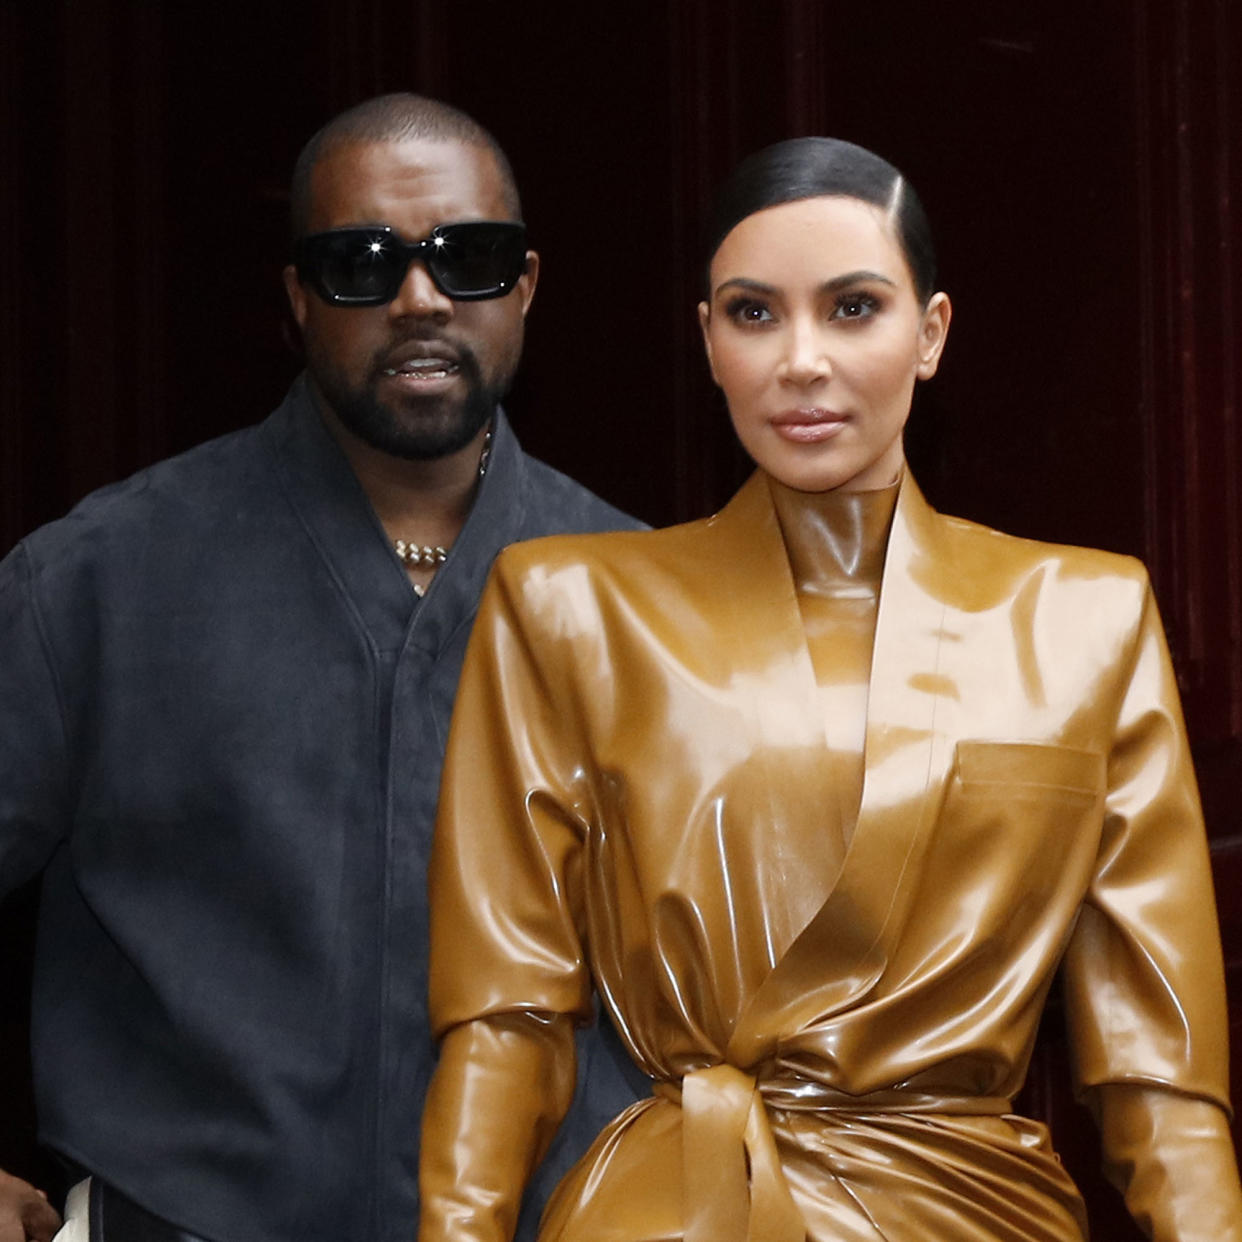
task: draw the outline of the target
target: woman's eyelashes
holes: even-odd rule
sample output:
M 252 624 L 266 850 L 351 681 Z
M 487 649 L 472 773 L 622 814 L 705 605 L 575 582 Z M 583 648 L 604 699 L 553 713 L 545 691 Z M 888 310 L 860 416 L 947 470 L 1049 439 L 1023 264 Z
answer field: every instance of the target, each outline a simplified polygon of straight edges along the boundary
M 774 321 L 775 317 L 771 309 L 766 303 L 751 296 L 740 296 L 729 300 L 725 306 L 726 316 L 733 322 L 744 326 L 765 324 Z
M 827 320 L 851 322 L 869 319 L 883 309 L 883 300 L 875 294 L 866 290 L 853 289 L 835 292 L 825 308 Z M 750 295 L 736 297 L 727 301 L 724 308 L 726 316 L 730 321 L 742 327 L 764 327 L 774 323 L 782 317 L 771 303 Z
M 870 318 L 881 309 L 881 300 L 867 291 L 849 291 L 836 294 L 834 300 L 832 318 L 840 320 L 854 320 Z

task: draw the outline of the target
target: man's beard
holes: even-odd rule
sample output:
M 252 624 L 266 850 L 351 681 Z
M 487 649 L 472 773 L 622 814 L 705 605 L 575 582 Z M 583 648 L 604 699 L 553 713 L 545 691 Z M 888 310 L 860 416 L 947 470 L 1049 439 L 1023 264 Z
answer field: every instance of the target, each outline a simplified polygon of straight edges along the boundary
M 508 389 L 512 375 L 501 376 L 492 385 L 485 382 L 473 351 L 459 347 L 455 361 L 465 387 L 464 397 L 411 397 L 406 404 L 410 413 L 404 417 L 396 401 L 385 403 L 376 392 L 383 368 L 376 364 L 363 385 L 354 387 L 334 368 L 314 367 L 311 371 L 322 394 L 343 425 L 365 443 L 382 452 L 404 459 L 426 461 L 442 458 L 463 449 L 474 440 L 492 416 L 497 405 Z

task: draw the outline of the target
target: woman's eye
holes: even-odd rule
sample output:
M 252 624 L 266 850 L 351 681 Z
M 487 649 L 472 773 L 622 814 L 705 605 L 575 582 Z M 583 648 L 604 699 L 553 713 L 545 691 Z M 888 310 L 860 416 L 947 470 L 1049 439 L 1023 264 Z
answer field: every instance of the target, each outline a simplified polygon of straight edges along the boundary
M 774 317 L 766 304 L 749 299 L 740 299 L 726 306 L 726 313 L 731 320 L 742 325 L 761 324 L 772 321 Z
M 861 293 L 851 293 L 839 296 L 834 304 L 833 318 L 840 319 L 861 319 L 871 317 L 879 308 L 879 301 L 869 294 Z

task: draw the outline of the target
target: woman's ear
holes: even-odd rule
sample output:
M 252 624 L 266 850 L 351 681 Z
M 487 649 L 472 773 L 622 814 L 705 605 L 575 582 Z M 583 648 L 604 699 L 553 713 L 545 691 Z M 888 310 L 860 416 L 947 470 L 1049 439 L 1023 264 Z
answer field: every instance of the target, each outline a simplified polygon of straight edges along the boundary
M 917 378 L 924 380 L 929 379 L 936 373 L 946 341 L 952 314 L 951 305 L 948 295 L 938 291 L 930 299 L 923 313 L 919 331 L 918 348 Z
M 698 316 L 709 367 L 714 382 L 719 383 L 715 372 L 710 334 L 710 307 L 708 302 L 703 301 L 698 304 Z

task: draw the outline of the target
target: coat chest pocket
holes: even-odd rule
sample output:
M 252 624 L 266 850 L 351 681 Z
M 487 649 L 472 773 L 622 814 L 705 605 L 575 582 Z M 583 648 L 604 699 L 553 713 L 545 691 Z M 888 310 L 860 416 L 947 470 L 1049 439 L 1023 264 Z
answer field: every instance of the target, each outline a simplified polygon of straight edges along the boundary
M 1059 900 L 1070 900 L 1065 919 L 1088 882 L 1098 847 L 1105 788 L 1104 756 L 1075 748 L 1024 741 L 962 740 L 956 745 L 953 778 L 949 783 L 932 846 L 927 855 L 925 891 L 942 896 L 967 889 L 958 899 L 947 901 L 957 919 L 963 906 L 1018 935 L 1024 923 L 1020 912 L 1046 911 Z
M 1105 763 L 1103 754 L 1063 746 L 1032 742 L 964 740 L 956 744 L 955 761 L 956 776 L 963 796 L 970 797 L 1033 799 L 1082 806 L 1093 804 L 1105 791 Z

